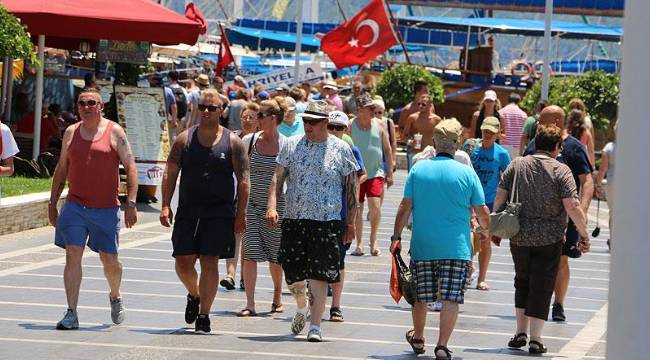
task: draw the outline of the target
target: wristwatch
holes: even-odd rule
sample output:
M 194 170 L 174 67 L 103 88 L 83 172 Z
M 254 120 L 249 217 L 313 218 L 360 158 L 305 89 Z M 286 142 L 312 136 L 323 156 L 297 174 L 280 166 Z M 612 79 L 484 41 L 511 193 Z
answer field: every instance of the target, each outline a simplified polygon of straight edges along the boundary
M 130 207 L 131 207 L 135 208 L 137 204 L 136 201 L 132 200 L 128 200 L 127 202 L 127 206 Z
M 396 236 L 398 237 L 392 236 L 391 237 L 391 241 L 401 241 L 401 236 Z

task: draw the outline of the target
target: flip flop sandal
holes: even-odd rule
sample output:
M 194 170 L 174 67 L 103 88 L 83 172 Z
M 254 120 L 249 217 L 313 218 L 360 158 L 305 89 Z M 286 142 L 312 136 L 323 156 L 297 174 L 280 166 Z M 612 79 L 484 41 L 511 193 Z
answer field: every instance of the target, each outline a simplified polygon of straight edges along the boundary
M 361 249 L 357 248 L 351 253 L 349 254 L 352 256 L 363 256 L 364 254 L 364 253 Z
M 371 250 L 371 255 L 374 256 L 379 256 L 381 253 L 382 252 L 378 249 L 375 249 Z
M 543 354 L 547 352 L 548 350 L 541 342 L 533 340 L 532 339 L 529 343 L 529 353 L 532 354 Z
M 233 278 L 229 277 L 226 277 L 220 281 L 220 285 L 228 290 L 234 290 L 235 288 L 235 282 Z
M 243 309 L 236 315 L 239 317 L 253 317 L 257 316 L 257 313 L 253 310 L 247 309 Z
M 341 310 L 337 307 L 334 307 L 330 309 L 330 321 L 333 322 L 343 322 L 344 320 Z
M 518 349 L 526 345 L 527 343 L 528 338 L 526 333 L 518 333 L 513 338 L 512 337 L 508 343 L 508 347 L 511 348 L 516 348 Z
M 452 351 L 447 348 L 446 346 L 439 345 L 434 349 L 435 359 L 438 360 L 451 360 L 452 358 Z M 438 356 L 438 351 L 443 351 L 445 352 L 445 356 Z
M 283 313 L 283 304 L 278 304 L 272 303 L 271 309 L 271 313 Z
M 422 339 L 416 339 L 412 336 L 414 336 L 414 329 L 412 329 L 406 332 L 406 339 L 407 341 L 410 345 L 415 354 L 421 354 L 425 353 L 424 340 L 425 342 L 424 338 Z M 417 347 L 414 345 L 422 345 L 422 347 Z
M 490 288 L 487 284 L 486 282 L 482 282 L 478 284 L 477 284 L 476 288 L 477 290 L 486 291 L 490 290 Z

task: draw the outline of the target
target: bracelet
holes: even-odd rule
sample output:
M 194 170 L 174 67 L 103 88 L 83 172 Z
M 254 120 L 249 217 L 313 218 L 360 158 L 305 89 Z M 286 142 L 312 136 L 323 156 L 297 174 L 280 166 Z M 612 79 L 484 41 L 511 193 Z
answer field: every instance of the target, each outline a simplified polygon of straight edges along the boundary
M 401 236 L 396 236 L 398 237 L 392 236 L 391 237 L 391 241 L 401 241 Z

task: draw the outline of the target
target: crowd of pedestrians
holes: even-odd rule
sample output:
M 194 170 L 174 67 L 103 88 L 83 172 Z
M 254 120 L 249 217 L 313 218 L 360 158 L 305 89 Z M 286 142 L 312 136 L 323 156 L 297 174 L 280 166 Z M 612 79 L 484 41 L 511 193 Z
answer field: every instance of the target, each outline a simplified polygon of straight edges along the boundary
M 336 81 L 323 81 L 317 94 L 309 83 L 291 87 L 281 84 L 267 92 L 259 85 L 250 90 L 242 77 L 224 88 L 223 79 L 199 75 L 181 87 L 176 73 L 170 73 L 168 100 L 175 135 L 163 177 L 160 224 L 173 228 L 171 236 L 176 274 L 187 291 L 185 319 L 199 333 L 210 333 L 210 310 L 219 286 L 235 290 L 239 264 L 239 287 L 246 292 L 246 303 L 238 317 L 257 317 L 255 294 L 259 263 L 267 262 L 274 287 L 270 313 L 283 313 L 283 279 L 297 306 L 289 330 L 298 335 L 308 324 L 307 341 L 320 342 L 323 338 L 321 322 L 329 293 L 333 294 L 328 318 L 334 322 L 344 321 L 341 299 L 344 283 L 345 255 L 355 243 L 350 255 L 364 255 L 367 236 L 370 256 L 381 256 L 378 237 L 384 188 L 392 186 L 397 154 L 397 132 L 392 119 L 385 118 L 385 102 L 364 91 L 362 82 L 354 82 L 351 96 L 341 99 Z M 487 90 L 467 129 L 455 119 L 442 119 L 436 114 L 426 81 L 414 85 L 414 100 L 403 108 L 399 123 L 402 139 L 407 143 L 409 171 L 394 225 L 391 249 L 400 248 L 403 228 L 411 227 L 410 262 L 418 297 L 412 308 L 413 327 L 405 336 L 416 355 L 425 352 L 424 328 L 428 309 L 440 311 L 440 330 L 434 351 L 436 359 L 451 359 L 449 343 L 466 290 L 479 272 L 475 288 L 489 292 L 487 275 L 493 246 L 500 246 L 501 239 L 490 234 L 490 213 L 501 212 L 507 203 L 520 203 L 519 232 L 509 240 L 514 268 L 516 331 L 508 346 L 515 349 L 528 345 L 531 353 L 546 353 L 541 333 L 554 295 L 551 319 L 565 322 L 564 302 L 569 284 L 569 260 L 589 250 L 586 215 L 594 190 L 589 142 L 594 140 L 587 113 L 578 100 L 567 121 L 564 109 L 540 101 L 537 114 L 529 118 L 519 107 L 520 96 L 513 94 L 503 109 L 494 91 Z M 128 202 L 124 217 L 127 228 L 136 224 L 137 173 L 125 130 L 102 116 L 103 104 L 98 92 L 90 88 L 80 93 L 77 103 L 82 121 L 65 131 L 61 158 L 54 175 L 49 210 L 50 223 L 56 226 L 56 243 L 67 251 L 64 279 L 69 309 L 56 328 L 78 329 L 77 302 L 81 280 L 81 258 L 86 244 L 99 253 L 110 288 L 111 315 L 115 325 L 124 321 L 125 312 L 120 293 L 122 268 L 117 255 L 120 225 L 117 173 L 120 162 L 127 171 Z M 603 167 L 595 183 L 598 194 L 606 174 L 608 181 L 607 199 L 611 200 L 614 142 L 603 148 Z M 71 188 L 59 215 L 57 204 L 67 180 Z M 371 234 L 364 235 L 364 207 L 367 202 Z M 218 260 L 227 259 L 226 273 L 219 277 Z M 178 203 L 174 213 L 170 203 L 178 183 Z M 473 260 L 478 252 L 478 271 Z M 201 274 L 194 269 L 198 259 Z

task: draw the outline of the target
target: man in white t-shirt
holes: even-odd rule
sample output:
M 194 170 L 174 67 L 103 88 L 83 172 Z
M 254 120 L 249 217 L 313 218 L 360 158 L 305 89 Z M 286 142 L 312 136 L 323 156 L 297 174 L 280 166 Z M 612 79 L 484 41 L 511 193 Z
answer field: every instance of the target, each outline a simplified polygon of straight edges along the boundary
M 0 176 L 9 176 L 13 175 L 14 171 L 13 157 L 19 152 L 16 142 L 8 126 L 4 124 L 0 123 L 0 130 L 1 134 L 0 141 Z M 1 200 L 1 194 L 0 196 L 0 202 Z

